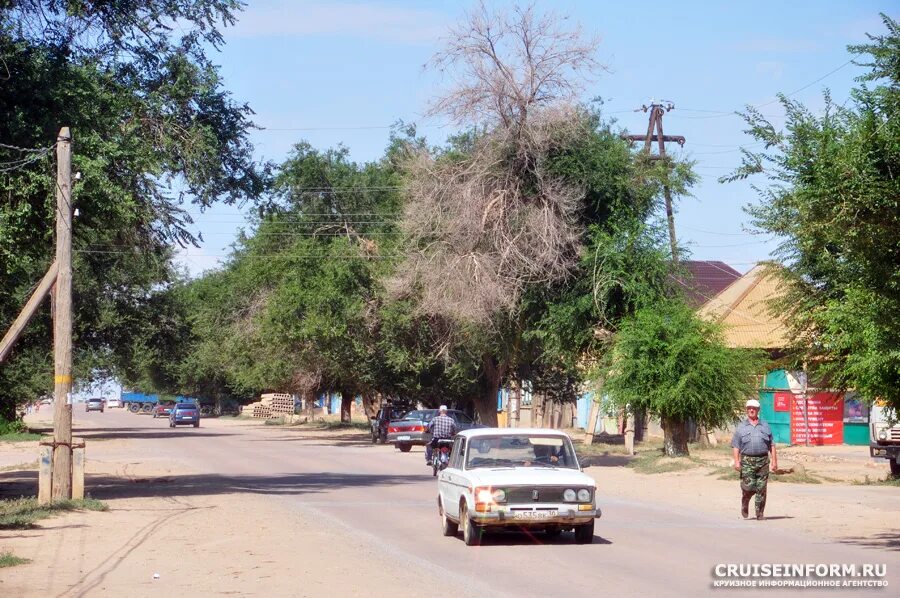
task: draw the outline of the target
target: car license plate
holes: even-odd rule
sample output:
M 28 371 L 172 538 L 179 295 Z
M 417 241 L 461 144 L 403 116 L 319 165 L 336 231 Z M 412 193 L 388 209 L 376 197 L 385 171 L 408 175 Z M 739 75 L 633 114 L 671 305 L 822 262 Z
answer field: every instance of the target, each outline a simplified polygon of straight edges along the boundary
M 410 440 L 410 436 L 408 435 L 398 436 L 398 440 L 402 441 L 406 440 Z
M 514 512 L 514 518 L 524 520 L 539 520 L 553 518 L 558 515 L 558 510 L 542 510 L 540 511 L 520 511 Z

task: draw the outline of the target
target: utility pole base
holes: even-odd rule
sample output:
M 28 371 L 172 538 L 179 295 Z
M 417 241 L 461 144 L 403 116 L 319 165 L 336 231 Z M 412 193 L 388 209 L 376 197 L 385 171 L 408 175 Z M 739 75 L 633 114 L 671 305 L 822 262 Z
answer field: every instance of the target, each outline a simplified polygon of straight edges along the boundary
M 52 435 L 45 435 L 40 443 L 39 456 L 39 470 L 38 503 L 42 505 L 59 500 L 75 499 L 79 500 L 84 498 L 85 443 L 83 438 L 73 438 L 71 448 L 66 446 L 56 446 L 54 452 L 54 439 Z M 68 484 L 64 484 L 62 488 L 53 486 L 54 472 L 58 476 L 62 475 L 58 467 L 68 468 Z M 54 461 L 54 454 L 59 451 L 67 451 L 61 460 Z M 64 490 L 70 490 L 72 495 L 58 495 Z

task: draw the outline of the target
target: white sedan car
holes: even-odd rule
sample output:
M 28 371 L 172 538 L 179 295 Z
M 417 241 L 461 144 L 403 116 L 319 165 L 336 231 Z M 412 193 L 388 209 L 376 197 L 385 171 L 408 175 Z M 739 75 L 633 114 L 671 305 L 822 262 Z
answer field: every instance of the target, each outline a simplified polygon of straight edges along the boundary
M 482 428 L 463 431 L 455 437 L 448 467 L 440 473 L 438 503 L 444 535 L 454 537 L 461 526 L 466 545 L 478 545 L 487 530 L 507 528 L 524 528 L 541 531 L 553 537 L 563 531 L 574 530 L 576 543 L 585 544 L 593 542 L 594 521 L 602 515 L 596 504 L 596 482 L 581 471 L 570 439 L 565 433 L 548 429 L 502 428 Z

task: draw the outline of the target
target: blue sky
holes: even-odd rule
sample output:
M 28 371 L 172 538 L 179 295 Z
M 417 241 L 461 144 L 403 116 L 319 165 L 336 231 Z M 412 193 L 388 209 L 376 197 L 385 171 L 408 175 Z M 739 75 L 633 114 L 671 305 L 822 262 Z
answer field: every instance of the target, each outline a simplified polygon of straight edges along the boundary
M 719 184 L 716 180 L 739 163 L 739 146 L 753 142 L 742 131 L 743 121 L 732 113 L 748 104 L 760 107 L 776 126 L 783 124 L 780 106 L 772 101 L 780 91 L 816 110 L 822 107 L 822 90 L 828 87 L 836 100 L 843 103 L 862 69 L 850 63 L 846 45 L 865 41 L 865 32 L 883 33 L 879 11 L 898 18 L 898 1 L 854 1 L 658 2 L 562 0 L 536 3 L 536 8 L 567 16 L 588 34 L 601 37 L 597 58 L 611 69 L 588 87 L 584 98 L 600 96 L 606 100 L 606 111 L 631 133 L 644 133 L 648 115 L 632 110 L 654 99 L 671 100 L 677 108 L 665 116 L 665 132 L 687 137 L 683 154 L 696 160 L 701 183 L 677 205 L 676 222 L 677 238 L 689 246 L 694 259 L 719 259 L 744 272 L 771 254 L 776 240 L 747 233 L 749 221 L 742 207 L 758 200 L 749 183 Z M 224 30 L 226 45 L 214 58 L 234 99 L 250 103 L 263 130 L 252 133 L 258 157 L 281 162 L 294 143 L 305 139 L 321 150 L 343 143 L 357 162 L 380 158 L 388 141 L 389 125 L 399 119 L 416 123 L 432 143 L 440 143 L 450 131 L 439 121 L 426 121 L 421 114 L 442 81 L 422 66 L 439 47 L 448 26 L 456 22 L 474 2 L 281 2 L 251 1 L 235 26 Z M 222 206 L 196 215 L 196 231 L 204 236 L 204 245 L 181 252 L 182 262 L 193 274 L 215 266 L 224 258 L 245 218 L 238 208 Z

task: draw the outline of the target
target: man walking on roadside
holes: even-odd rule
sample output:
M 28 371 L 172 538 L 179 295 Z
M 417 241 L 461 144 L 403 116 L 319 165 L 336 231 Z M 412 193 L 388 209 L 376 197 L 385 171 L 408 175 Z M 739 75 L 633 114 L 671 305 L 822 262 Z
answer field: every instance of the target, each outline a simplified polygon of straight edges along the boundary
M 763 519 L 766 502 L 769 468 L 773 471 L 777 470 L 777 457 L 775 443 L 768 423 L 759 418 L 760 402 L 751 398 L 745 404 L 747 416 L 736 426 L 731 445 L 733 449 L 734 467 L 740 473 L 742 494 L 741 515 L 746 519 L 749 515 L 749 499 L 755 494 L 755 512 L 757 521 Z

